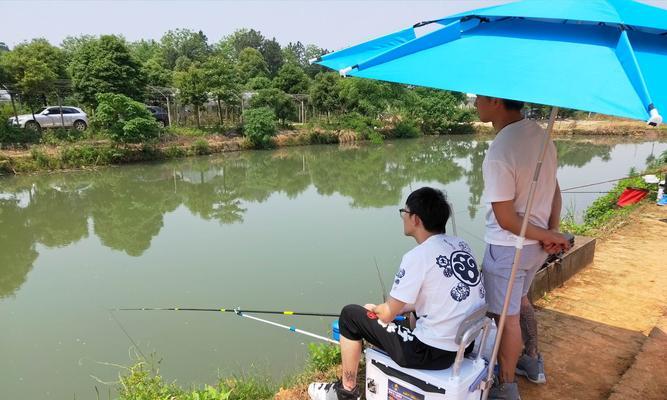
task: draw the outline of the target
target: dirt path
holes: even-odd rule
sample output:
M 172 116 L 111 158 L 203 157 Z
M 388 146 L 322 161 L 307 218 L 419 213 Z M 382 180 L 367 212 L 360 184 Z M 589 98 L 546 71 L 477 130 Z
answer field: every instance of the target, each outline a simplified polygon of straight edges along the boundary
M 562 287 L 549 293 L 547 297 L 537 302 L 540 342 L 549 383 L 542 386 L 534 385 L 519 377 L 523 399 L 606 399 L 613 393 L 623 399 L 666 399 L 667 393 L 653 388 L 649 393 L 622 389 L 629 379 L 618 385 L 628 369 L 635 387 L 667 388 L 667 380 L 664 370 L 656 369 L 650 371 L 650 364 L 645 361 L 646 357 L 665 360 L 667 349 L 657 343 L 664 343 L 665 315 L 667 308 L 667 255 L 664 245 L 667 234 L 667 208 L 648 204 L 635 213 L 628 223 L 597 245 L 594 264 L 579 273 Z M 656 349 L 662 349 L 661 357 L 656 357 Z M 653 339 L 647 342 L 649 333 Z M 631 369 L 636 363 L 639 367 Z

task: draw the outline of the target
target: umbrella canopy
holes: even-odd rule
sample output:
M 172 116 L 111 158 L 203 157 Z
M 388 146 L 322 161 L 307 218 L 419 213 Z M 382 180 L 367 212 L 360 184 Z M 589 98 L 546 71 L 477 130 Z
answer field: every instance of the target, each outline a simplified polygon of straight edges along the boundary
M 657 110 L 667 110 L 667 11 L 629 0 L 523 0 L 515 3 L 475 10 L 431 21 L 421 22 L 407 29 L 323 56 L 316 62 L 327 67 L 338 70 L 344 75 L 492 96 L 644 120 L 655 125 L 663 121 Z

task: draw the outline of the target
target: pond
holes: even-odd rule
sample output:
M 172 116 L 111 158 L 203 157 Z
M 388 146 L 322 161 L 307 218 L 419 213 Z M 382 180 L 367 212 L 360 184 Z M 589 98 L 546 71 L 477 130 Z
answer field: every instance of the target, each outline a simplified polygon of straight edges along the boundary
M 480 204 L 483 187 L 481 164 L 489 142 L 468 136 L 393 141 L 380 145 L 306 147 L 219 155 L 164 163 L 134 165 L 98 170 L 0 179 L 0 398 L 94 398 L 96 385 L 105 399 L 110 388 L 123 370 L 113 364 L 131 365 L 139 353 L 159 361 L 164 378 L 185 385 L 216 382 L 216 377 L 242 373 L 267 374 L 277 379 L 302 369 L 310 339 L 228 313 L 108 311 L 125 307 L 161 307 L 250 308 L 335 313 L 347 303 L 379 302 L 382 296 L 376 263 L 385 282 L 390 282 L 403 253 L 415 245 L 412 239 L 403 236 L 398 211 L 409 192 L 427 184 L 445 190 L 454 207 L 457 233 L 468 240 L 478 256 L 482 254 L 484 208 Z M 604 137 L 574 138 L 558 141 L 560 185 L 564 188 L 623 177 L 633 168 L 641 171 L 649 158 L 667 150 L 667 143 Z M 273 320 L 327 336 L 331 318 L 267 316 Z M 564 194 L 564 208 L 578 216 L 600 193 Z M 613 182 L 581 191 L 606 191 Z

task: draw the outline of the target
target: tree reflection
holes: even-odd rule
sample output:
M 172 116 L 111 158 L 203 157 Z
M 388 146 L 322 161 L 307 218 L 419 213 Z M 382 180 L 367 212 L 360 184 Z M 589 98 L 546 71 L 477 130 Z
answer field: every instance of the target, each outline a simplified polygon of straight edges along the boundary
M 482 164 L 489 142 L 452 137 L 389 142 L 382 146 L 360 145 L 352 150 L 331 146 L 284 149 L 270 152 L 258 151 L 148 165 L 129 166 L 98 171 L 8 179 L 2 182 L 0 200 L 0 297 L 11 295 L 20 287 L 38 255 L 36 246 L 59 247 L 70 245 L 88 237 L 90 224 L 103 245 L 135 257 L 141 256 L 164 226 L 164 216 L 181 205 L 200 218 L 225 224 L 242 223 L 250 202 L 263 203 L 272 195 L 281 194 L 293 199 L 312 187 L 321 195 L 340 195 L 349 199 L 351 208 L 375 208 L 399 204 L 405 188 L 417 182 L 436 182 L 442 186 L 464 178 L 469 190 L 468 212 L 471 219 L 476 216 L 483 191 Z M 557 140 L 560 165 L 581 167 L 596 157 L 609 160 L 612 145 Z
M 557 140 L 555 143 L 557 150 L 559 166 L 565 166 L 582 167 L 591 161 L 594 157 L 598 157 L 605 162 L 609 160 L 611 151 L 614 146 L 603 144 L 598 144 L 590 142 L 575 141 L 569 140 Z
M 36 241 L 32 231 L 28 225 L 25 210 L 18 206 L 18 200 L 11 199 L 7 200 L 0 200 L 0 245 L 0 298 L 13 295 L 16 291 L 25 281 L 26 277 L 38 255 L 36 248 Z

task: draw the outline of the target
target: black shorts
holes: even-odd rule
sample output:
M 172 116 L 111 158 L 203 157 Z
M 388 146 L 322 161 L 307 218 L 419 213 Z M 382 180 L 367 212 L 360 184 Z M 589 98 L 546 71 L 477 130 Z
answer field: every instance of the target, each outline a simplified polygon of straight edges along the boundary
M 430 346 L 420 341 L 409 328 L 395 323 L 385 324 L 380 321 L 374 313 L 370 312 L 360 305 L 347 305 L 342 309 L 339 321 L 340 334 L 348 339 L 358 341 L 363 339 L 386 352 L 392 360 L 402 367 L 409 368 L 431 370 L 439 370 L 448 368 L 455 362 L 456 352 L 444 350 Z M 465 351 L 466 355 L 474 348 L 474 342 Z

